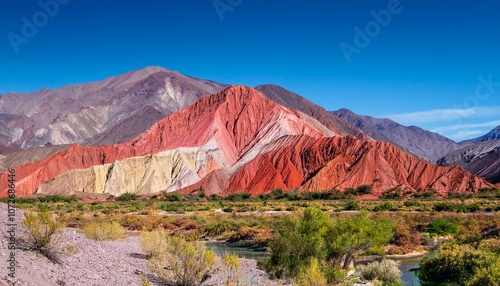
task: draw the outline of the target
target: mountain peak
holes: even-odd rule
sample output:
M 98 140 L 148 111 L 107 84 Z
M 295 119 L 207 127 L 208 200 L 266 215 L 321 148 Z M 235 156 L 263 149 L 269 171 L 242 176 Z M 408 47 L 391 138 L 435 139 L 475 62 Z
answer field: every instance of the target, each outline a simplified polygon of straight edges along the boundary
M 312 117 L 331 130 L 338 134 L 345 135 L 351 135 L 361 139 L 367 139 L 365 135 L 360 131 L 347 123 L 332 113 L 327 112 L 323 107 L 317 105 L 303 97 L 278 85 L 270 84 L 256 86 L 255 89 L 264 94 L 273 101 L 283 106 L 296 110 L 298 110 Z
M 455 150 L 461 147 L 459 144 L 439 134 L 424 130 L 419 127 L 402 125 L 388 118 L 377 118 L 363 115 L 359 115 L 347 109 L 343 108 L 333 112 L 335 114 L 357 128 L 358 128 L 377 141 L 389 142 L 408 152 L 428 161 L 435 161 L 451 151 Z
M 475 142 L 480 142 L 496 140 L 500 139 L 500 125 L 499 125 L 486 134 L 473 140 Z
M 148 66 L 144 68 L 137 71 L 141 71 L 152 74 L 153 73 L 164 71 L 170 71 L 160 66 Z
M 345 108 L 341 108 L 336 111 L 334 111 L 332 112 L 338 116 L 343 115 L 352 115 L 350 114 L 354 115 L 354 112 L 349 109 Z

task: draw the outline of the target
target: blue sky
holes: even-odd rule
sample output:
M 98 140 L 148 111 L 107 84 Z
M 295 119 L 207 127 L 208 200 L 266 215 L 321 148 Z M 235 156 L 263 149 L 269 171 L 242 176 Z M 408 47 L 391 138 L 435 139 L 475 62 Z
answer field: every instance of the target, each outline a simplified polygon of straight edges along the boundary
M 391 118 L 405 125 L 416 125 L 458 140 L 476 137 L 487 132 L 500 123 L 500 0 L 332 0 L 328 1 L 260 0 L 147 0 L 140 1 L 72 0 L 13 1 L 0 0 L 0 94 L 11 91 L 30 92 L 44 87 L 55 88 L 70 84 L 99 80 L 151 65 L 157 65 L 189 75 L 227 83 L 254 86 L 259 84 L 274 83 L 293 91 L 330 110 L 348 108 L 359 114 Z M 37 31 L 26 28 L 25 20 L 34 25 Z M 50 13 L 45 12 L 40 3 L 45 3 Z

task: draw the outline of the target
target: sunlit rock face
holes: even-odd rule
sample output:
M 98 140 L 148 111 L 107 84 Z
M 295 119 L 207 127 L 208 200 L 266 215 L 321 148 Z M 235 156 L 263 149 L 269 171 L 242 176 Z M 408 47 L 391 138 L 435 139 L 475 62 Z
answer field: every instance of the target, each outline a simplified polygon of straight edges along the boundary
M 378 196 L 386 189 L 398 186 L 410 190 L 433 188 L 444 196 L 449 192 L 477 191 L 479 188 L 493 186 L 458 167 L 439 167 L 409 155 L 389 143 L 358 139 L 352 136 L 345 136 L 338 126 L 327 127 L 315 119 L 301 112 L 279 105 L 254 89 L 242 86 L 232 86 L 214 94 L 201 98 L 189 106 L 165 117 L 134 138 L 124 143 L 100 146 L 74 145 L 30 150 L 10 158 L 10 166 L 16 168 L 17 192 L 19 196 L 37 193 L 52 194 L 56 193 L 69 194 L 77 192 L 120 195 L 126 192 L 150 194 L 162 191 L 174 191 L 187 192 L 202 187 L 207 194 L 224 194 L 245 191 L 255 194 L 265 193 L 277 188 L 288 190 L 296 188 L 305 191 L 355 187 L 365 184 L 373 185 L 374 196 Z M 0 195 L 6 197 L 8 188 L 5 169 L 0 178 Z

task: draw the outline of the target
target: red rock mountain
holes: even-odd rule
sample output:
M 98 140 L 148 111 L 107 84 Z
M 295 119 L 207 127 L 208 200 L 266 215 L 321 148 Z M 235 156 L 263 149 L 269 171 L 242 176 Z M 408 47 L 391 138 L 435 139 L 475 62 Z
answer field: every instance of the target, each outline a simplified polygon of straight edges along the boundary
M 322 107 L 317 105 L 303 97 L 280 86 L 271 84 L 264 85 L 260 85 L 254 88 L 273 101 L 283 106 L 300 111 L 314 118 L 327 127 L 337 133 L 344 135 L 351 135 L 359 139 L 367 139 L 371 138 L 368 136 L 359 129 L 348 123 L 333 113 L 328 112 Z
M 68 194 L 73 192 L 120 194 L 127 192 L 149 194 L 164 190 L 169 191 L 184 191 L 202 187 L 209 193 L 226 193 L 246 191 L 256 194 L 270 191 L 276 188 L 311 190 L 354 187 L 364 184 L 373 184 L 376 195 L 391 187 L 399 186 L 410 189 L 424 189 L 433 188 L 444 194 L 451 192 L 476 191 L 491 184 L 465 171 L 460 167 L 441 167 L 424 162 L 403 152 L 390 144 L 368 140 L 360 140 L 350 136 L 345 137 L 304 113 L 278 105 L 256 90 L 242 86 L 233 86 L 215 94 L 200 99 L 188 107 L 165 117 L 139 136 L 125 143 L 103 146 L 88 146 L 76 145 L 45 148 L 45 155 L 30 161 L 30 154 L 16 153 L 8 156 L 4 168 L 13 166 L 16 170 L 17 192 L 18 196 L 36 193 L 55 194 Z M 0 196 L 7 196 L 7 170 L 0 175 Z

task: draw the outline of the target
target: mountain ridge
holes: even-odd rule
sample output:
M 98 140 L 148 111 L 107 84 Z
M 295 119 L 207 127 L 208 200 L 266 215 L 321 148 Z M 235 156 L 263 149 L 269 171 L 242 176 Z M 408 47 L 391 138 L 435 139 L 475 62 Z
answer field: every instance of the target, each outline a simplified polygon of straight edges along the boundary
M 405 126 L 387 118 L 377 118 L 363 115 L 359 115 L 347 109 L 343 108 L 332 112 L 350 124 L 366 133 L 375 140 L 391 143 L 414 155 L 427 160 L 431 162 L 435 162 L 447 154 L 471 143 L 466 142 L 462 143 L 458 143 L 439 134 L 428 131 L 416 126 Z
M 360 184 L 374 184 L 374 194 L 380 195 L 384 188 L 400 186 L 412 190 L 420 188 L 434 188 L 443 196 L 449 192 L 476 191 L 482 187 L 492 187 L 489 183 L 466 172 L 461 167 L 441 167 L 429 164 L 407 154 L 390 144 L 371 140 L 362 140 L 336 133 L 305 113 L 279 105 L 255 89 L 242 86 L 232 86 L 212 95 L 201 98 L 189 106 L 163 118 L 137 137 L 124 143 L 104 146 L 88 146 L 74 145 L 54 153 L 50 150 L 49 155 L 38 161 L 15 166 L 18 183 L 16 187 L 19 196 L 36 193 L 45 194 L 82 192 L 87 193 L 97 192 L 118 195 L 127 192 L 149 194 L 165 190 L 169 192 L 211 186 L 207 193 L 228 193 L 246 190 L 253 194 L 268 192 L 277 187 L 298 188 L 305 191 L 319 188 L 356 187 Z M 5 170 L 0 176 L 0 197 L 8 194 L 5 176 L 9 174 Z M 333 180 L 331 174 L 337 174 Z
M 146 68 L 101 80 L 88 83 L 67 86 L 52 90 L 44 89 L 31 93 L 24 94 L 18 93 L 11 93 L 0 95 L 0 112 L 9 116 L 4 121 L 0 120 L 0 144 L 14 149 L 26 149 L 45 146 L 71 144 L 93 144 L 92 139 L 102 133 L 113 133 L 112 129 L 138 111 L 149 105 L 165 115 L 181 109 L 201 97 L 222 90 L 226 85 L 182 75 L 177 72 L 172 72 L 160 67 L 146 67 Z M 100 141 L 99 144 L 111 144 L 120 142 Z M 131 136 L 139 134 L 145 130 L 141 129 Z M 113 135 L 108 137 L 115 138 L 120 136 Z M 145 129 L 144 124 L 137 124 Z
M 263 95 L 258 95 L 251 89 L 240 86 L 234 86 L 208 97 L 203 97 L 193 104 L 157 122 L 145 132 L 132 140 L 125 143 L 106 146 L 89 146 L 73 145 L 44 159 L 34 163 L 25 163 L 16 173 L 20 180 L 17 189 L 21 194 L 33 193 L 36 189 L 36 182 L 51 180 L 65 171 L 69 170 L 68 166 L 73 163 L 76 169 L 88 168 L 95 165 L 108 164 L 120 159 L 131 157 L 142 156 L 180 147 L 195 147 L 207 144 L 210 139 L 216 140 L 219 145 L 225 147 L 218 156 L 221 165 L 232 165 L 246 150 L 246 146 L 253 140 L 257 140 L 250 135 L 261 136 L 260 140 L 265 140 L 264 135 L 269 136 L 269 134 L 256 134 L 260 132 L 277 133 L 278 137 L 283 130 L 289 130 L 293 133 L 317 136 L 321 134 L 333 135 L 334 133 L 311 118 L 307 119 L 310 124 L 297 125 L 297 120 L 287 120 L 286 115 L 296 118 L 306 116 L 299 112 L 286 109 L 268 99 Z M 264 118 L 269 114 L 278 117 L 285 112 L 285 118 L 277 118 L 278 122 L 284 121 L 284 125 L 274 126 L 277 130 L 271 129 L 262 131 L 266 124 L 270 124 L 272 118 Z M 223 116 L 227 116 L 231 114 L 235 118 L 225 123 L 223 129 L 218 128 L 222 123 L 217 119 Z M 240 120 L 236 120 L 241 116 L 242 112 L 253 115 L 245 119 L 252 120 L 252 124 L 245 124 Z M 38 176 L 33 180 L 24 180 L 29 176 Z M 231 108 L 238 108 L 241 112 L 235 113 Z M 278 109 L 279 112 L 269 112 L 269 109 Z M 20 166 L 8 166 L 16 169 Z M 2 175 L 7 175 L 5 170 Z M 44 171 L 43 176 L 39 171 Z M 230 133 L 223 130 L 231 130 Z

